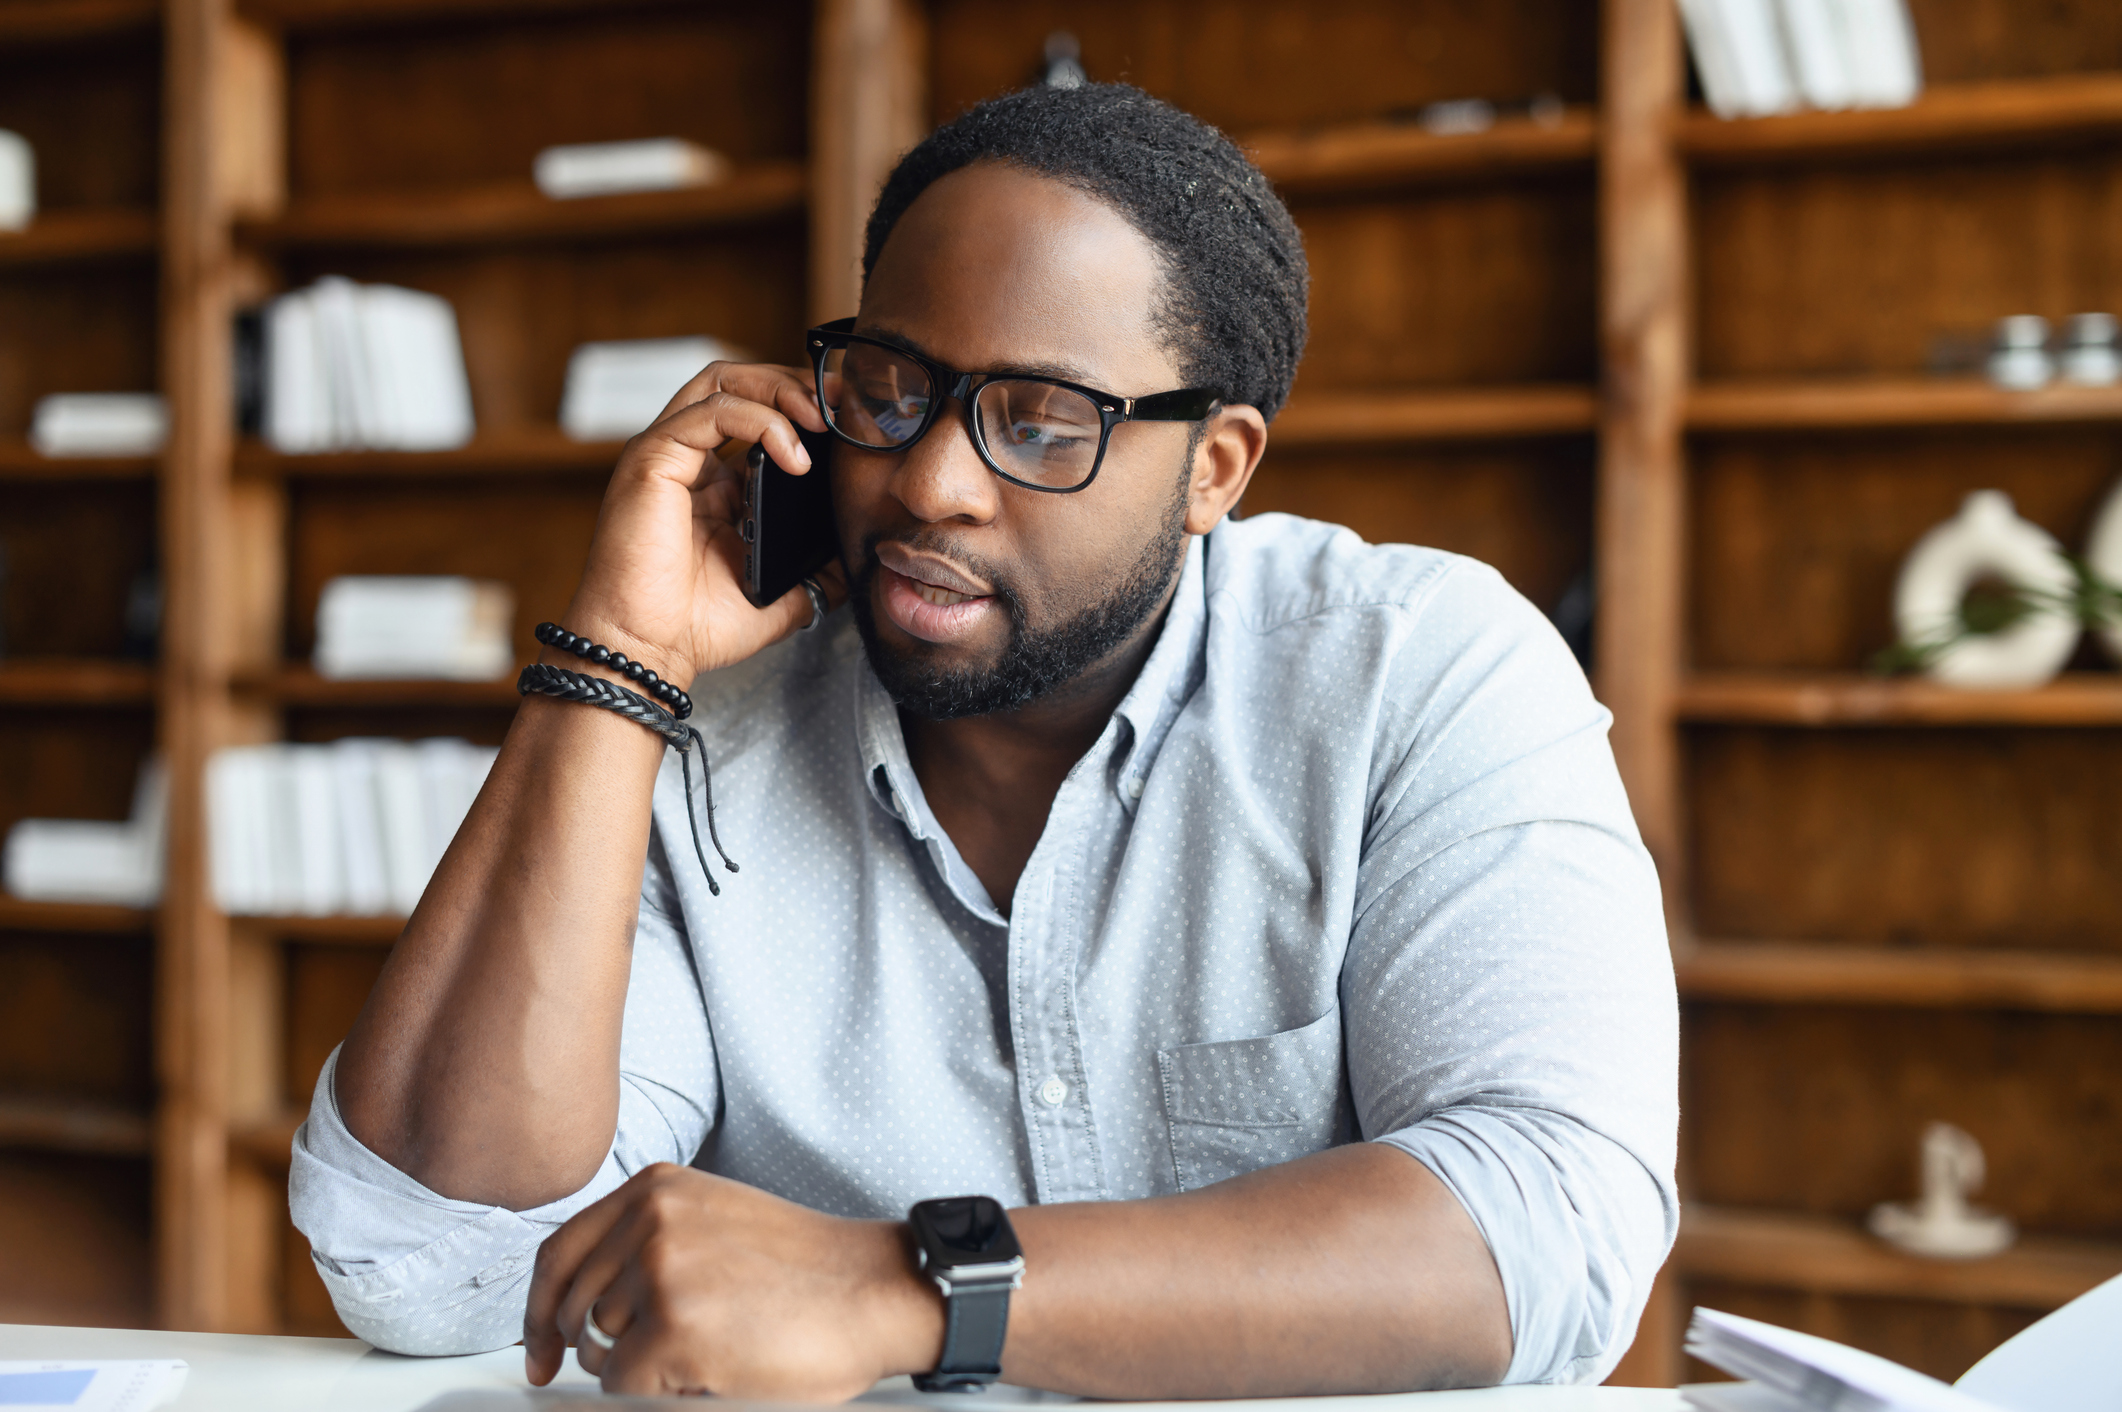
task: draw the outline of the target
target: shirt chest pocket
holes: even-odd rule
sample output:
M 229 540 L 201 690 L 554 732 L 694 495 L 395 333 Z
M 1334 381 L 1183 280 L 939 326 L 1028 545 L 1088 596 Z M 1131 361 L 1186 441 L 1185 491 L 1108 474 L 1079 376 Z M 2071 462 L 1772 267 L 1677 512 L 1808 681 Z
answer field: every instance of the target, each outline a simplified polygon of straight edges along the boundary
M 1289 1161 L 1348 1140 L 1353 1135 L 1344 1069 L 1339 1006 L 1306 1026 L 1262 1037 L 1184 1045 L 1157 1053 L 1177 1188 L 1190 1191 L 1249 1171 Z

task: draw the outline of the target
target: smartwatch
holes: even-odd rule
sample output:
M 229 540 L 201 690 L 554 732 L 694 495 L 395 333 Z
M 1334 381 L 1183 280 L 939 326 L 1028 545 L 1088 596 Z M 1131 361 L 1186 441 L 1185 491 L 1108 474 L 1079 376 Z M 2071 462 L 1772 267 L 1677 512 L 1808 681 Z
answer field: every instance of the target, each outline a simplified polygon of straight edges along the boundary
M 982 1391 L 1000 1377 L 1011 1291 L 1021 1287 L 1024 1265 L 1021 1249 L 1002 1205 L 988 1196 L 962 1196 L 922 1201 L 911 1208 L 908 1217 L 921 1270 L 939 1286 L 946 1304 L 946 1327 L 940 1362 L 933 1372 L 913 1376 L 914 1385 L 922 1391 Z

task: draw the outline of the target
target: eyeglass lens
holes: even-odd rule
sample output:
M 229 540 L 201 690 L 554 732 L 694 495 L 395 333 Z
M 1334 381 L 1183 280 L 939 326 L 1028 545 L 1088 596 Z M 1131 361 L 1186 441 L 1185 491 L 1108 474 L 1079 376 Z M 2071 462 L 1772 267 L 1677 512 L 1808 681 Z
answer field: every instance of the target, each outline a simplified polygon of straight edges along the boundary
M 972 397 L 975 433 L 988 455 L 1011 477 L 1041 487 L 1070 488 L 1090 478 L 1098 457 L 1104 421 L 1096 404 L 1082 394 L 1047 383 L 1004 378 L 985 382 Z M 937 393 L 926 369 L 912 359 L 875 344 L 855 343 L 828 350 L 823 366 L 826 407 L 836 429 L 857 444 L 885 451 L 907 445 L 919 431 Z

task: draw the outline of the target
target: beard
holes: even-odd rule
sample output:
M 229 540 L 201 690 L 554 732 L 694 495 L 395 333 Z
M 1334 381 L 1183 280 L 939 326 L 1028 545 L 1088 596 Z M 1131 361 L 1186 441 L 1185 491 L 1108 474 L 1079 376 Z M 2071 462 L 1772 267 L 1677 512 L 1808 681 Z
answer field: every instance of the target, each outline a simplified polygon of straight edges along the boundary
M 865 544 L 860 567 L 851 584 L 851 605 L 871 668 L 897 706 L 922 718 L 945 720 L 1007 712 L 1022 708 L 1077 679 L 1127 641 L 1157 609 L 1180 566 L 1185 544 L 1186 483 L 1183 479 L 1157 533 L 1107 595 L 1081 607 L 1049 626 L 1030 625 L 1021 601 L 995 567 L 958 552 L 952 555 L 994 585 L 995 597 L 1009 613 L 1010 635 L 998 659 L 989 666 L 949 668 L 921 660 L 917 654 L 900 652 L 880 641 L 870 591 L 879 565 L 872 541 Z M 925 535 L 906 541 L 910 547 L 947 551 L 945 542 Z

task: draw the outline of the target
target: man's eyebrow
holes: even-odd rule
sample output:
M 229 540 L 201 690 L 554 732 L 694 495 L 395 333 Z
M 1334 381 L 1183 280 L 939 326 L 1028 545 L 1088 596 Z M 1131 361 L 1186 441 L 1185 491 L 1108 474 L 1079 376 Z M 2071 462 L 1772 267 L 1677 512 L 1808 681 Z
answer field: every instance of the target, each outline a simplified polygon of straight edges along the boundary
M 1094 386 L 1094 375 L 1086 369 L 1068 363 L 1006 363 L 969 371 L 986 374 L 1052 378 Z M 916 339 L 886 327 L 868 327 L 858 330 L 863 336 L 901 348 L 913 355 L 942 363 Z

